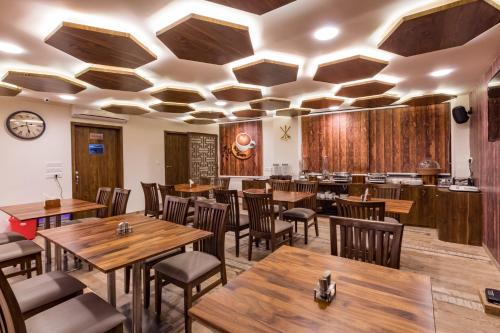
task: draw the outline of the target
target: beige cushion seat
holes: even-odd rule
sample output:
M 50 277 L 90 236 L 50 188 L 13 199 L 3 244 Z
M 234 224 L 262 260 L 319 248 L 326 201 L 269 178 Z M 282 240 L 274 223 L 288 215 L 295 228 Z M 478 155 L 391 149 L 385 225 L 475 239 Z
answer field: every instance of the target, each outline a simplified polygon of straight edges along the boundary
M 41 333 L 45 332 L 56 333 L 67 333 L 71 332 L 84 333 L 91 333 L 106 332 L 111 330 L 121 324 L 126 318 L 112 306 L 93 293 L 87 293 L 67 301 L 40 313 L 30 318 L 25 321 L 28 333 Z
M 392 217 L 386 217 L 388 216 L 384 217 L 384 222 L 394 223 L 399 224 L 400 222 L 396 219 Z
M 14 242 L 2 245 L 0 245 L 0 262 L 22 257 L 39 253 L 41 253 L 43 249 L 38 245 L 32 241 L 28 240 L 23 240 Z
M 293 228 L 292 224 L 288 222 L 280 220 L 275 220 L 275 233 L 280 233 L 292 228 Z
M 22 240 L 26 240 L 26 239 L 23 235 L 13 232 L 3 232 L 5 233 L 0 233 L 0 245 L 7 244 L 13 242 L 21 241 Z
M 240 215 L 240 220 L 239 218 L 240 224 L 240 226 L 244 226 L 249 224 L 249 216 L 247 215 Z
M 293 208 L 283 212 L 283 214 L 282 215 L 284 219 L 292 219 L 292 220 L 296 218 L 303 219 L 311 219 L 316 213 L 316 212 L 310 209 L 304 208 Z
M 164 260 L 154 266 L 154 269 L 167 276 L 184 283 L 188 283 L 195 280 L 204 274 L 221 265 L 221 261 L 214 256 L 203 252 L 195 251 L 190 252 L 186 252 Z
M 147 259 L 145 261 L 146 263 L 151 265 L 155 263 L 165 259 L 172 256 L 182 253 L 181 249 L 179 248 L 174 250 L 173 250 Z
M 12 284 L 11 286 L 18 302 L 22 313 L 24 314 L 28 312 L 60 300 L 64 300 L 74 295 L 81 294 L 86 287 L 87 286 L 75 278 L 61 271 L 54 271 Z

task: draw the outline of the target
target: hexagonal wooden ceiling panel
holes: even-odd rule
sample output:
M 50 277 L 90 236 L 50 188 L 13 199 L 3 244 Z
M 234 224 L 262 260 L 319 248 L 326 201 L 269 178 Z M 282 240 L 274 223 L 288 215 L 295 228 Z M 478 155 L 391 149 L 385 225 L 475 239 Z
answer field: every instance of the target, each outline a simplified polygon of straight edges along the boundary
M 168 87 L 163 89 L 152 92 L 151 95 L 152 96 L 166 102 L 189 103 L 194 103 L 204 101 L 205 99 L 198 91 L 189 89 Z
M 372 96 L 359 98 L 354 101 L 351 105 L 351 106 L 363 108 L 373 108 L 387 106 L 399 100 L 399 97 L 388 95 L 381 95 L 377 96 Z
M 369 96 L 378 95 L 383 94 L 389 90 L 395 87 L 395 84 L 380 81 L 376 80 L 370 80 L 359 83 L 343 85 L 336 95 L 345 97 L 354 98 Z
M 178 58 L 200 62 L 221 65 L 253 55 L 254 53 L 249 33 L 248 27 L 203 16 L 195 14 L 191 14 L 156 33 L 158 37 Z
M 439 104 L 450 100 L 457 97 L 458 96 L 446 94 L 428 94 L 430 95 L 426 95 L 414 97 L 404 101 L 404 104 L 411 106 L 417 107 L 418 106 L 423 106 Z
M 190 124 L 199 125 L 211 124 L 216 123 L 216 121 L 212 119 L 200 119 L 194 118 L 192 119 L 188 119 L 183 122 Z
M 106 89 L 115 90 L 137 92 L 154 86 L 151 82 L 140 76 L 133 70 L 130 69 L 95 65 L 96 66 L 91 66 L 76 75 L 77 78 L 102 89 Z
M 262 98 L 262 93 L 260 89 L 256 88 L 242 87 L 232 85 L 234 86 L 229 86 L 220 88 L 212 91 L 212 93 L 216 98 L 220 100 L 224 100 L 236 102 L 242 102 L 249 101 Z
M 253 110 L 254 109 L 258 109 L 263 110 L 272 111 L 280 109 L 285 109 L 290 107 L 291 103 L 291 101 L 287 99 L 268 97 L 269 98 L 265 98 L 251 101 L 249 103 Z
M 134 105 L 130 104 L 112 103 L 101 108 L 102 110 L 118 114 L 133 115 L 141 115 L 149 113 L 150 112 L 146 109 L 139 106 Z
M 388 62 L 383 60 L 373 58 L 361 55 L 358 55 L 325 63 L 319 65 L 313 80 L 318 81 L 336 84 L 368 78 L 372 77 L 384 69 L 388 64 Z
M 276 110 L 276 116 L 285 116 L 292 117 L 303 116 L 307 115 L 311 113 L 311 111 L 310 109 L 300 108 L 290 108 L 286 109 Z
M 233 115 L 239 118 L 259 118 L 263 117 L 267 115 L 267 113 L 265 110 L 253 109 L 248 109 L 246 110 L 240 110 L 232 112 Z
M 218 119 L 225 118 L 226 116 L 224 112 L 218 111 L 198 111 L 190 114 L 191 116 L 195 118 L 212 119 Z
M 170 113 L 180 114 L 194 111 L 195 109 L 188 104 L 182 103 L 165 102 L 161 102 L 161 103 L 154 104 L 149 107 L 159 112 Z
M 23 90 L 20 88 L 15 86 L 11 86 L 6 84 L 1 84 L 0 82 L 0 96 L 7 96 L 9 97 L 16 96 Z
M 296 81 L 299 67 L 298 65 L 281 62 L 267 59 L 263 59 L 234 68 L 232 69 L 239 83 L 245 83 L 269 87 L 291 82 Z
M 317 109 L 325 109 L 330 107 L 339 106 L 344 103 L 344 99 L 327 97 L 323 97 L 319 98 L 309 99 L 302 101 L 301 106 L 302 108 Z
M 76 58 L 88 63 L 120 67 L 135 68 L 156 60 L 158 58 L 151 51 L 131 35 L 127 33 L 67 22 L 63 22 L 60 26 L 45 39 L 46 43 Z
M 296 0 L 207 0 L 209 1 L 231 7 L 252 13 L 259 15 L 261 15 L 283 6 L 293 2 Z
M 460 0 L 421 12 L 403 17 L 379 44 L 379 48 L 394 53 L 404 56 L 411 56 L 463 45 L 494 26 L 500 22 L 500 7 L 496 4 L 489 0 Z
M 70 94 L 75 94 L 86 89 L 86 86 L 77 82 L 61 76 L 53 74 L 19 71 L 8 71 L 2 81 L 28 89 L 41 92 L 61 93 Z

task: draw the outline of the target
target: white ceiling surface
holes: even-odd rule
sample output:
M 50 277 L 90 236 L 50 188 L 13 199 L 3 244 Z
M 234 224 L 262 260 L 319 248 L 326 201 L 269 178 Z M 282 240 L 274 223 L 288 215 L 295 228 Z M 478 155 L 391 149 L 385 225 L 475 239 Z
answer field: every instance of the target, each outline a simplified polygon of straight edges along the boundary
M 154 87 L 138 93 L 104 90 L 85 84 L 89 88 L 76 95 L 76 101 L 69 102 L 83 107 L 96 108 L 113 101 L 129 101 L 146 107 L 159 101 L 148 94 L 166 85 L 198 89 L 207 100 L 193 105 L 197 109 L 219 109 L 210 90 L 223 85 L 237 83 L 231 68 L 263 57 L 300 64 L 298 81 L 269 88 L 262 87 L 265 97 L 291 98 L 295 107 L 305 98 L 327 95 L 332 96 L 339 87 L 335 85 L 312 80 L 318 64 L 358 53 L 386 60 L 391 63 L 376 77 L 398 83 L 389 93 L 405 98 L 417 94 L 439 92 L 458 94 L 469 92 L 494 60 L 500 53 L 500 24 L 463 46 L 406 58 L 376 49 L 377 45 L 393 24 L 405 14 L 439 4 L 444 1 L 420 0 L 300 0 L 260 16 L 202 0 L 37 0 L 0 0 L 0 41 L 14 43 L 26 51 L 21 54 L 0 53 L 0 76 L 10 69 L 23 69 L 57 73 L 72 77 L 88 65 L 81 61 L 44 43 L 43 39 L 63 21 L 72 22 L 132 33 L 157 55 L 159 59 L 137 69 L 137 72 L 154 83 Z M 195 13 L 249 26 L 250 32 L 256 55 L 223 66 L 201 63 L 178 59 L 156 36 L 156 31 L 191 13 Z M 324 26 L 335 26 L 341 31 L 335 39 L 324 42 L 315 40 L 312 35 L 315 30 Z M 58 95 L 24 90 L 20 96 L 61 101 Z M 438 78 L 429 76 L 430 72 L 447 67 L 454 70 L 449 76 Z M 237 109 L 248 108 L 248 103 L 229 103 L 224 109 L 228 114 Z M 184 119 L 184 115 L 170 115 L 174 119 Z M 166 116 L 155 112 L 148 117 Z

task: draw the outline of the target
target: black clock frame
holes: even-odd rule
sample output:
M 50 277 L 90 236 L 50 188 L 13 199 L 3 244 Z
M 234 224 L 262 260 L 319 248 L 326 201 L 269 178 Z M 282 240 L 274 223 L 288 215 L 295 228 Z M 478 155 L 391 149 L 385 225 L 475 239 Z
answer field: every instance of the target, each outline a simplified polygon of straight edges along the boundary
M 5 125 L 8 130 L 10 134 L 19 139 L 24 140 L 34 140 L 40 138 L 44 133 L 46 129 L 46 123 L 43 117 L 40 115 L 34 112 L 25 110 L 21 110 L 13 113 L 8 116 L 6 120 Z M 10 123 L 10 119 L 11 119 L 19 113 L 26 113 L 34 115 L 41 119 L 43 123 L 43 128 L 40 134 L 36 137 L 31 138 L 27 138 L 17 135 L 12 129 L 9 125 Z

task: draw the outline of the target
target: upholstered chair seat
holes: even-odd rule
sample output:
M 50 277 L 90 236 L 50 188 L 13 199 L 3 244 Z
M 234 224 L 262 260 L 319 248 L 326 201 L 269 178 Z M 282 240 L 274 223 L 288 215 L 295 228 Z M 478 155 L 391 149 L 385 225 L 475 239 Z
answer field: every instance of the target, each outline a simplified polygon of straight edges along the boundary
M 197 251 L 193 251 L 180 254 L 164 260 L 154 266 L 155 270 L 165 275 L 173 278 L 184 283 L 190 283 L 215 268 L 221 266 L 221 261 L 216 257 L 207 253 Z
M 316 214 L 316 212 L 310 209 L 306 208 L 293 208 L 286 211 L 282 214 L 284 219 L 292 219 L 298 218 L 305 219 L 309 219 L 313 218 Z
M 0 233 L 0 245 L 6 244 L 23 240 L 27 240 L 26 239 L 23 235 L 13 232 L 3 232 L 5 233 Z

